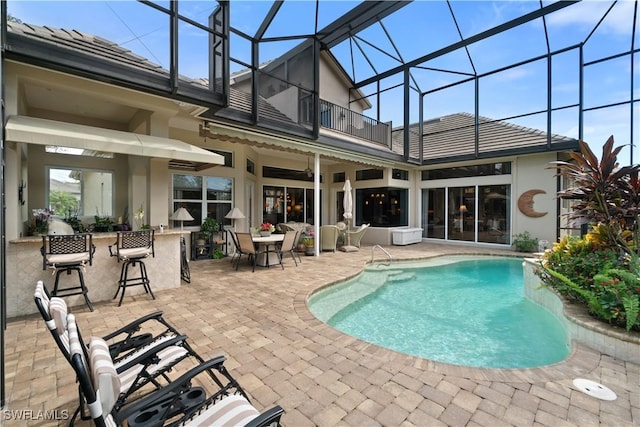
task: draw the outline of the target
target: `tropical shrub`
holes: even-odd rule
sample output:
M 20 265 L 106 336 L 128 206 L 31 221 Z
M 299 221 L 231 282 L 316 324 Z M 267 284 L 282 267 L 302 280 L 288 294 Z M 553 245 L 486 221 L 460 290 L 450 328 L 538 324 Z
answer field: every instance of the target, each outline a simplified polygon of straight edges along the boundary
M 580 153 L 567 153 L 572 160 L 568 162 L 562 161 L 552 162 L 552 168 L 557 168 L 558 174 L 567 177 L 573 185 L 557 194 L 559 198 L 573 200 L 571 218 L 585 221 L 593 226 L 600 226 L 599 233 L 607 245 L 614 246 L 628 253 L 638 247 L 637 224 L 640 213 L 640 181 L 638 177 L 640 166 L 636 165 L 620 167 L 617 161 L 617 156 L 623 147 L 613 148 L 614 140 L 612 135 L 603 146 L 601 158 L 597 158 L 587 143 L 579 140 Z
M 544 284 L 554 289 L 569 300 L 585 304 L 592 315 L 613 325 L 640 331 L 640 272 L 638 256 L 626 254 L 622 256 L 615 250 L 602 246 L 592 239 L 589 234 L 584 238 L 565 238 L 542 256 L 542 267 L 537 272 Z
M 580 141 L 580 153 L 570 153 L 571 162 L 552 162 L 560 174 L 570 179 L 573 185 L 557 194 L 560 198 L 574 200 L 571 217 L 586 220 L 592 227 L 585 237 L 565 237 L 542 256 L 542 267 L 537 272 L 544 284 L 554 289 L 569 300 L 585 304 L 591 314 L 597 318 L 628 330 L 640 330 L 640 262 L 636 252 L 640 247 L 638 243 L 638 220 L 640 215 L 638 165 L 619 167 L 616 158 L 622 147 L 613 148 L 613 136 L 604 145 L 600 161 L 585 142 Z
M 527 230 L 522 233 L 520 233 L 513 236 L 513 245 L 517 251 L 522 252 L 535 252 L 538 248 L 538 239 L 532 236 Z

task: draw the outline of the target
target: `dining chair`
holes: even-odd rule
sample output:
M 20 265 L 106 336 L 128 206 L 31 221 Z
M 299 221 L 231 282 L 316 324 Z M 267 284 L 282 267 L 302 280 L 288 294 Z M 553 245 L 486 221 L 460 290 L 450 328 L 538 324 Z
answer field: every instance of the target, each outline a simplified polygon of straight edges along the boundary
M 92 266 L 93 255 L 95 251 L 92 241 L 92 235 L 88 233 L 81 234 L 57 235 L 51 235 L 43 236 L 42 241 L 41 253 L 43 258 L 43 269 L 52 268 L 55 272 L 55 281 L 52 296 L 62 297 L 76 295 L 83 295 L 86 303 L 90 310 L 93 311 L 93 307 L 88 295 L 88 290 L 85 284 L 83 272 L 87 264 Z M 60 287 L 60 275 L 64 272 L 71 276 L 72 271 L 76 271 L 78 275 L 79 281 L 77 285 L 64 287 Z
M 233 252 L 231 260 L 232 265 L 233 265 L 236 259 L 236 257 L 240 255 L 240 251 L 239 244 L 237 240 L 236 231 L 234 230 L 228 230 L 228 232 L 231 237 L 231 238 L 233 245 Z
M 235 266 L 236 271 L 238 270 L 240 261 L 243 255 L 247 256 L 250 264 L 252 265 L 252 271 L 255 271 L 256 259 L 258 252 L 254 243 L 252 237 L 250 233 L 240 232 L 235 234 L 235 238 L 237 242 L 238 255 Z
M 299 255 L 296 250 L 297 241 L 298 241 L 299 232 L 294 230 L 290 230 L 285 233 L 284 239 L 277 249 L 280 260 L 282 262 L 284 252 L 288 252 L 292 257 L 296 266 L 298 265 L 298 261 L 302 262 L 301 261 Z M 296 255 L 298 256 L 298 260 L 296 260 Z
M 118 262 L 123 263 L 118 284 L 118 288 L 113 298 L 115 299 L 122 290 L 118 306 L 122 304 L 126 288 L 132 286 L 143 286 L 146 293 L 149 293 L 153 299 L 156 299 L 150 287 L 150 283 L 145 264 L 143 260 L 150 256 L 155 258 L 154 243 L 154 230 L 140 230 L 138 231 L 132 231 L 118 232 L 115 244 L 109 246 L 110 255 L 116 257 Z M 140 275 L 137 277 L 128 277 L 129 266 L 136 266 L 138 263 L 140 270 Z

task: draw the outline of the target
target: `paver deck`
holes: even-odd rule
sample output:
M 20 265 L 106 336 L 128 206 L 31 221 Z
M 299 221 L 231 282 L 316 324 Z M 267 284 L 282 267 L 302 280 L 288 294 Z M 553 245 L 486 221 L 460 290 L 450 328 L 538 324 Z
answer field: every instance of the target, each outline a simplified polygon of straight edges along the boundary
M 281 422 L 285 427 L 310 426 L 501 426 L 640 426 L 640 366 L 615 359 L 580 345 L 575 346 L 572 355 L 563 362 L 543 368 L 511 370 L 470 368 L 444 364 L 402 354 L 366 343 L 337 331 L 316 319 L 306 307 L 306 298 L 315 289 L 357 274 L 372 256 L 371 247 L 364 247 L 357 253 L 324 253 L 319 257 L 304 257 L 298 267 L 285 257 L 285 270 L 257 268 L 254 274 L 244 261 L 236 273 L 227 260 L 191 262 L 192 282 L 174 290 L 156 292 L 156 301 L 145 295 L 127 296 L 121 307 L 116 307 L 117 301 L 97 303 L 93 313 L 81 305 L 72 309 L 84 334 L 103 335 L 142 315 L 159 309 L 183 333 L 187 334 L 193 347 L 206 359 L 223 353 L 227 358 L 225 364 L 248 393 L 257 409 L 264 409 L 278 403 L 286 410 Z M 62 418 L 77 407 L 77 390 L 73 371 L 57 349 L 39 315 L 9 320 L 5 346 L 7 405 L 0 414 L 1 425 L 67 425 L 65 420 L 44 420 L 39 411 L 55 412 Z M 386 247 L 395 259 L 428 257 L 444 253 L 477 253 L 479 249 L 422 243 L 403 247 Z M 571 381 L 579 376 L 604 384 L 619 396 L 616 401 L 602 401 L 577 391 Z M 13 420 L 10 411 L 17 411 L 31 420 Z M 89 289 L 95 285 L 88 270 L 86 279 Z M 148 271 L 152 282 L 163 279 Z M 384 254 L 376 249 L 375 258 L 382 259 Z

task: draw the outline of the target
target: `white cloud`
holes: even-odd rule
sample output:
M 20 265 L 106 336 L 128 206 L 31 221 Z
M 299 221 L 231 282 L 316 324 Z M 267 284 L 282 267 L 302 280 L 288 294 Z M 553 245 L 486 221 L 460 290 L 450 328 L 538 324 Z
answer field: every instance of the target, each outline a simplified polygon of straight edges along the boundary
M 564 27 L 577 25 L 591 29 L 596 25 L 610 6 L 610 2 L 597 1 L 593 0 L 585 0 L 572 6 L 567 7 L 549 15 L 546 18 L 547 25 L 552 26 Z M 609 33 L 625 35 L 630 35 L 632 28 L 629 17 L 633 16 L 634 2 L 629 0 L 622 0 L 615 5 L 601 24 L 599 30 Z

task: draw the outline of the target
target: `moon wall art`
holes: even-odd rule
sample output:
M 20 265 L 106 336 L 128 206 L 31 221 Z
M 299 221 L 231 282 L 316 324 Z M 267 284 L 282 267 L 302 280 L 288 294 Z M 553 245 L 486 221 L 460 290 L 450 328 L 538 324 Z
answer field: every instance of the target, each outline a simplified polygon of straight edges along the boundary
M 546 194 L 546 191 L 539 189 L 534 189 L 526 191 L 519 196 L 517 204 L 520 211 L 525 215 L 529 217 L 535 218 L 544 216 L 549 212 L 539 212 L 535 211 L 534 206 L 534 196 L 538 194 Z

